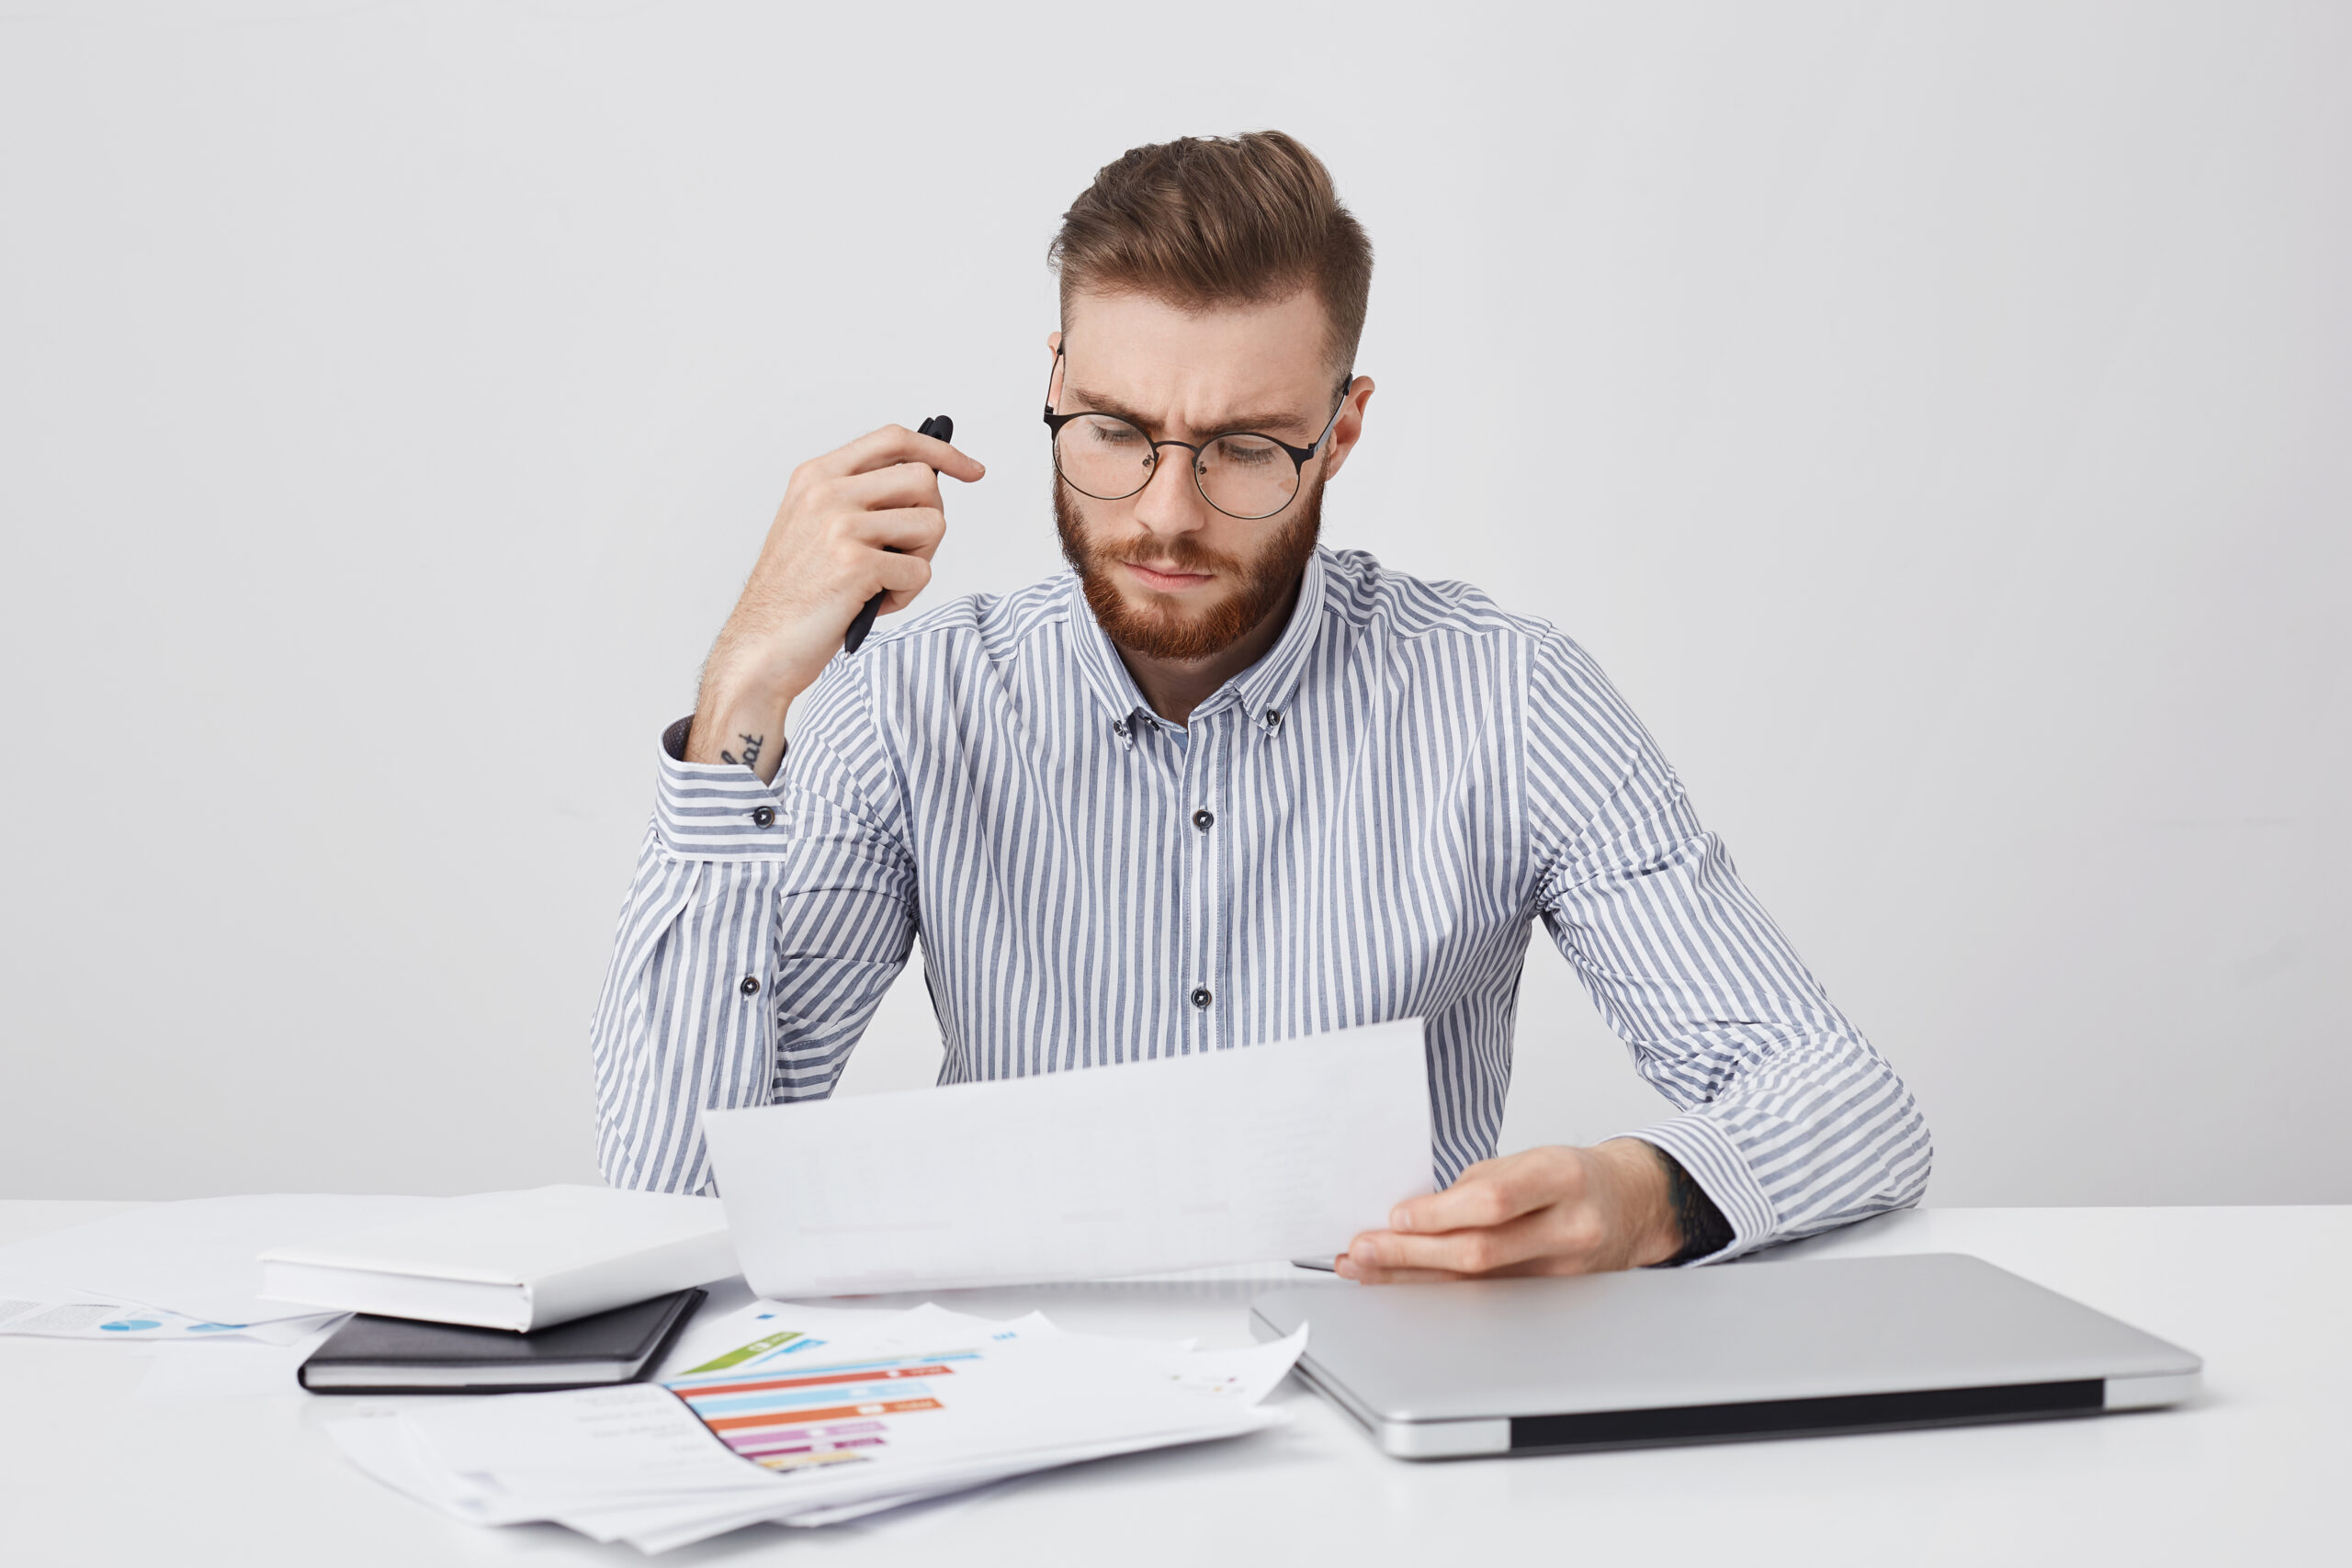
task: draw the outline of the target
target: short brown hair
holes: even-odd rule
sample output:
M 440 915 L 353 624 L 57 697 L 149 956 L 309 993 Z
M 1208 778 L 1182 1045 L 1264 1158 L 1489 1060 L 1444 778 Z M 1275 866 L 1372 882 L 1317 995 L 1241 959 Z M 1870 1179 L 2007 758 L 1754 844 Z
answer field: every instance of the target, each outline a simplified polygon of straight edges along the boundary
M 1330 358 L 1339 371 L 1351 370 L 1364 320 L 1373 265 L 1369 236 L 1338 197 L 1328 169 L 1306 147 L 1284 132 L 1264 130 L 1231 137 L 1189 138 L 1135 148 L 1103 167 L 1065 214 L 1047 256 L 1057 272 L 1064 325 L 1073 296 L 1082 291 L 1137 293 L 1192 311 L 1220 304 L 1269 302 L 1311 287 L 1328 311 Z

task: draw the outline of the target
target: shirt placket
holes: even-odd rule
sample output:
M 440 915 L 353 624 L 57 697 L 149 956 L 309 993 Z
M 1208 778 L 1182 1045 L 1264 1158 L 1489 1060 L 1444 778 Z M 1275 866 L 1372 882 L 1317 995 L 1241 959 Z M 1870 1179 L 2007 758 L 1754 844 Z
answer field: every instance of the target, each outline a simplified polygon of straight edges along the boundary
M 1222 780 L 1226 713 L 1194 717 L 1189 727 L 1179 800 L 1186 848 L 1184 1012 L 1188 1015 L 1184 1036 L 1187 1052 L 1216 1050 L 1227 1033 L 1221 1022 L 1234 1003 L 1225 993 L 1226 971 L 1221 910 L 1225 891 L 1225 870 Z

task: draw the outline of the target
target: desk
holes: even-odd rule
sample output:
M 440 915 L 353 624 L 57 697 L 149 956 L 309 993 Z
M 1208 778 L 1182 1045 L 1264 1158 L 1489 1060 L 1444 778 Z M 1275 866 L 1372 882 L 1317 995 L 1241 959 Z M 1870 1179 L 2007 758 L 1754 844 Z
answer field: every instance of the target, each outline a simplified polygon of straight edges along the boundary
M 1930 1211 L 1887 1216 L 1742 1266 L 1800 1267 L 1810 1258 L 1941 1250 L 1971 1252 L 2196 1350 L 2207 1359 L 2205 1393 L 2178 1410 L 2081 1420 L 1679 1449 L 1416 1465 L 1382 1458 L 1344 1417 L 1294 1383 L 1276 1394 L 1294 1416 L 1287 1427 L 1232 1442 L 1121 1459 L 1031 1478 L 928 1516 L 808 1532 L 761 1526 L 662 1558 L 663 1563 L 914 1562 L 1038 1568 L 1076 1562 L 1221 1568 L 1272 1561 L 1414 1564 L 1418 1568 L 1496 1563 L 2290 1563 L 2352 1561 L 2339 1506 L 2352 1457 L 2352 1207 Z M 551 1525 L 488 1531 L 443 1519 L 346 1465 L 315 1427 L 337 1402 L 300 1393 L 153 1402 L 137 1397 L 147 1363 L 129 1345 L 0 1337 L 0 1560 L 14 1564 L 253 1565 L 635 1562 L 631 1548 L 598 1546 Z M 1071 1328 L 1247 1344 L 1246 1302 L 1264 1282 L 1228 1277 L 940 1293 L 943 1304 L 995 1316 L 1037 1307 Z M 0 1242 L 96 1217 L 126 1205 L 0 1201 Z

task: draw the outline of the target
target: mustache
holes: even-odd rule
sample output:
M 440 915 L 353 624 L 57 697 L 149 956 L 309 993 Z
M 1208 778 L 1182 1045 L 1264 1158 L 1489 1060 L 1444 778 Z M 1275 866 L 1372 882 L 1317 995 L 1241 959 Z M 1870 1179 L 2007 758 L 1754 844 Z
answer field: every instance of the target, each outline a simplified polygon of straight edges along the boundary
M 1101 562 L 1115 561 L 1154 567 L 1164 567 L 1183 572 L 1238 574 L 1242 564 L 1234 557 L 1210 549 L 1187 535 L 1163 540 L 1141 532 L 1124 539 L 1086 540 L 1086 552 Z

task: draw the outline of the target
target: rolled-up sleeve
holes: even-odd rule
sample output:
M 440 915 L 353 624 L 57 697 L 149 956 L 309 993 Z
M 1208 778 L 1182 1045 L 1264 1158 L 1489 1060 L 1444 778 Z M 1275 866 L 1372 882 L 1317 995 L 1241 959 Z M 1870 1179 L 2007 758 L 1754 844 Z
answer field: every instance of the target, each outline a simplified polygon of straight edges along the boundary
M 1722 1211 L 1735 1235 L 1717 1259 L 1917 1202 L 1928 1179 L 1933 1149 L 1926 1120 L 1896 1071 L 1837 1008 L 1738 877 L 1722 840 L 1701 826 L 1671 768 L 1588 660 L 1564 642 L 1536 660 L 1530 708 L 1531 819 L 1536 824 L 1539 914 L 1608 1023 L 1633 1049 L 1636 1068 L 1680 1113 L 1632 1134 L 1671 1154 Z M 1611 759 L 1606 777 L 1590 773 L 1594 757 Z
M 687 720 L 666 731 L 657 765 L 657 797 L 591 1026 L 601 1171 L 613 1186 L 679 1192 L 707 1191 L 712 1183 L 699 1122 L 701 1111 L 826 1096 L 909 954 L 916 930 L 916 876 L 894 822 L 898 802 L 871 737 L 863 683 L 838 668 L 805 700 L 809 705 L 773 787 L 743 765 L 697 765 L 682 761 Z

